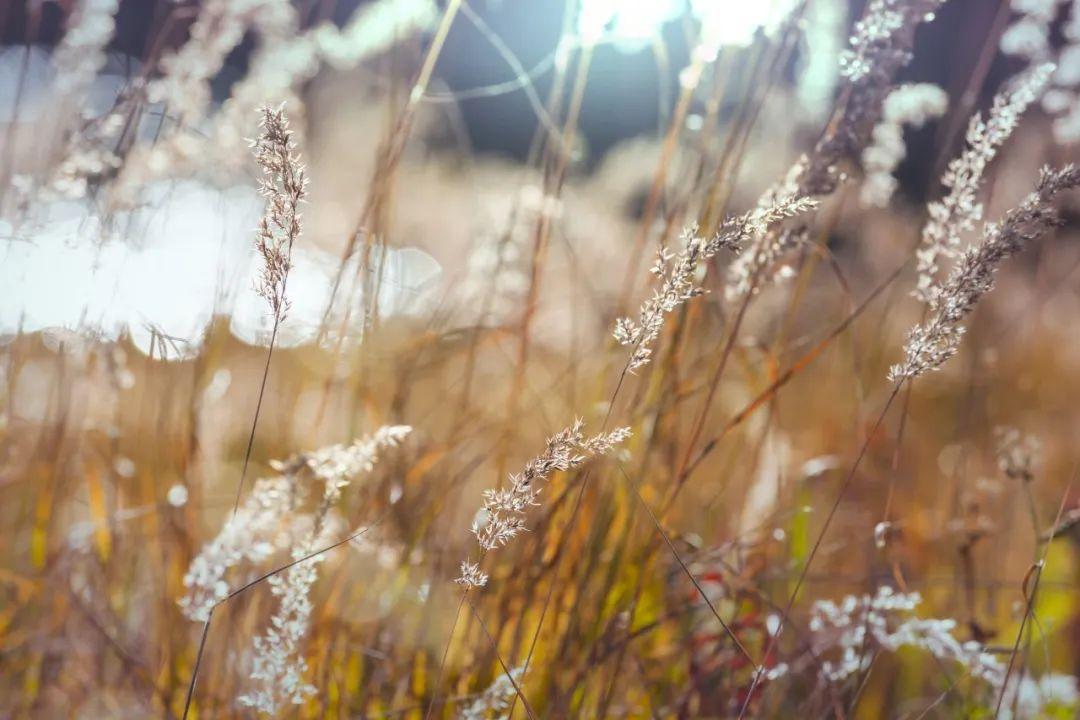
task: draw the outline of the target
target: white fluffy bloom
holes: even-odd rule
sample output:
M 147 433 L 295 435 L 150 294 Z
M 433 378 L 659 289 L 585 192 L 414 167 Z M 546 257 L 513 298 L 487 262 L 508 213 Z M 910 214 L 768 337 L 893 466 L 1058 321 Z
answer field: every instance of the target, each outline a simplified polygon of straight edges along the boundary
M 893 173 L 906 154 L 902 133 L 904 125 L 916 128 L 922 127 L 929 119 L 940 117 L 945 111 L 948 101 L 947 94 L 938 86 L 927 83 L 902 85 L 891 92 L 883 104 L 882 120 L 874 128 L 870 144 L 862 152 L 862 162 L 866 175 L 861 189 L 860 200 L 865 205 L 885 207 L 895 191 L 896 183 Z
M 70 95 L 77 95 L 86 91 L 106 62 L 106 50 L 115 30 L 115 15 L 119 7 L 119 0 L 81 0 L 68 19 L 66 31 L 60 43 L 53 54 L 53 64 L 57 73 L 56 84 L 59 92 Z
M 380 448 L 397 446 L 412 429 L 407 426 L 383 426 L 374 433 L 350 445 L 337 445 L 295 458 L 283 468 L 294 475 L 305 468 L 315 478 L 324 482 L 323 498 L 305 538 L 292 549 L 291 556 L 296 563 L 283 574 L 274 575 L 269 580 L 274 595 L 281 600 L 265 632 L 253 641 L 253 668 L 250 676 L 255 688 L 238 698 L 241 704 L 269 714 L 276 714 L 282 705 L 301 703 L 316 690 L 303 680 L 308 668 L 300 647 L 308 628 L 313 607 L 309 595 L 318 576 L 317 569 L 325 555 L 308 556 L 330 543 L 337 529 L 329 520 L 328 512 L 341 496 L 341 490 L 356 476 L 370 472 L 377 461 Z
M 821 664 L 821 673 L 832 682 L 839 682 L 868 669 L 876 650 L 894 652 L 905 647 L 920 649 L 943 661 L 959 663 L 974 677 L 998 687 L 1004 682 L 1005 665 L 977 643 L 958 641 L 953 634 L 957 623 L 951 619 L 927 619 L 915 617 L 914 612 L 922 600 L 919 593 L 898 593 L 886 586 L 878 589 L 875 595 L 847 596 L 838 603 L 831 601 L 817 601 L 812 608 L 809 624 L 816 655 L 827 658 Z
M 274 478 L 258 480 L 240 508 L 226 522 L 218 534 L 191 562 L 183 580 L 187 593 L 179 602 L 182 611 L 190 620 L 206 622 L 214 606 L 227 597 L 230 589 L 224 578 L 228 570 L 242 563 L 259 564 L 275 552 L 286 515 L 294 508 L 301 497 L 302 489 L 295 484 L 292 478 L 282 476 Z
M 239 698 L 239 703 L 273 715 L 285 703 L 300 703 L 314 690 L 302 680 L 308 667 L 301 654 L 301 642 L 306 634 L 312 608 L 309 595 L 324 555 L 308 556 L 329 543 L 339 529 L 329 513 L 346 486 L 357 477 L 371 471 L 378 460 L 380 450 L 398 445 L 412 429 L 407 426 L 382 426 L 376 432 L 349 445 L 336 445 L 270 464 L 281 473 L 278 477 L 258 480 L 246 500 L 226 522 L 219 534 L 194 558 L 183 581 L 189 592 L 178 602 L 187 618 L 207 623 L 214 608 L 228 597 L 232 589 L 225 579 L 228 570 L 245 562 L 255 566 L 286 546 L 293 560 L 301 560 L 284 572 L 268 578 L 272 593 L 281 600 L 267 630 L 253 642 L 252 690 Z M 322 499 L 314 513 L 297 512 L 307 498 L 312 481 L 322 482 Z
M 515 685 L 520 683 L 525 671 L 524 667 L 518 667 L 510 670 L 509 675 L 505 673 L 499 676 L 482 694 L 467 707 L 462 709 L 458 716 L 459 720 L 486 720 L 491 717 L 502 717 L 509 708 L 516 695 Z
M 1057 68 L 1052 77 L 1052 88 L 1043 96 L 1043 110 L 1054 116 L 1053 131 L 1055 140 L 1062 145 L 1080 141 L 1080 0 L 1072 0 L 1068 20 L 1062 30 L 1067 43 L 1060 51 L 1056 59 Z

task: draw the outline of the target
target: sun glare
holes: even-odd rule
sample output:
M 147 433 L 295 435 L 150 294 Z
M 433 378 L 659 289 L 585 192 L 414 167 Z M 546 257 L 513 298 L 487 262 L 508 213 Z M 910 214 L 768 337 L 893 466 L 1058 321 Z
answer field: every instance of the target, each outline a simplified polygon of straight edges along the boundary
M 744 46 L 750 43 L 758 29 L 771 33 L 793 9 L 796 0 L 657 0 L 650 2 L 639 0 L 582 0 L 577 26 L 580 37 L 587 44 L 594 44 L 604 39 L 620 46 L 634 46 L 648 41 L 659 33 L 664 24 L 689 12 L 700 25 L 700 51 L 708 56 L 715 56 L 723 46 Z

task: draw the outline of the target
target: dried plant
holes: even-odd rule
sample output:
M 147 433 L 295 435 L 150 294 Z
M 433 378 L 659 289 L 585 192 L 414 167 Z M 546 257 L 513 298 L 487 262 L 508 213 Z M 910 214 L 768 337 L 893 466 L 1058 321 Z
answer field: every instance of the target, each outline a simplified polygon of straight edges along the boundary
M 1034 468 L 1041 460 L 1041 444 L 1037 436 L 1025 434 L 1015 427 L 999 427 L 995 429 L 996 452 L 999 469 L 1009 478 L 1026 482 L 1031 482 L 1034 478 Z
M 803 234 L 801 230 L 778 229 L 772 226 L 788 217 L 792 217 L 816 208 L 819 203 L 814 199 L 800 197 L 799 181 L 806 169 L 808 160 L 805 156 L 792 166 L 783 180 L 767 190 L 758 200 L 754 213 L 770 219 L 764 222 L 757 222 L 745 235 L 748 247 L 742 248 L 738 256 L 728 268 L 725 289 L 725 298 L 729 301 L 735 301 L 749 294 L 755 294 L 770 283 L 784 276 L 785 269 L 776 267 L 777 262 L 802 240 Z
M 590 456 L 607 454 L 631 435 L 630 428 L 621 428 L 588 438 L 583 434 L 584 423 L 581 419 L 547 439 L 545 451 L 527 463 L 521 473 L 509 475 L 507 487 L 491 489 L 483 491 L 484 503 L 471 528 L 481 549 L 482 558 L 488 552 L 505 545 L 527 528 L 525 524 L 527 507 L 538 505 L 537 499 L 542 491 L 542 483 L 546 481 L 552 472 L 569 470 L 583 464 Z M 469 588 L 486 586 L 488 576 L 480 570 L 480 564 L 467 559 L 461 563 L 461 576 L 455 581 Z
M 1045 171 L 1034 193 L 984 229 L 982 203 L 1014 198 L 1028 164 L 1054 160 L 1080 132 L 1080 0 L 1009 0 L 998 4 L 933 0 L 778 0 L 774 2 L 578 0 L 557 21 L 550 3 L 384 0 L 335 4 L 289 0 L 65 0 L 10 11 L 0 58 L 0 461 L 0 607 L 0 717 L 181 717 L 283 716 L 468 718 L 889 716 L 1076 717 L 1080 702 L 1068 629 L 1079 613 L 1065 587 L 1078 562 L 1063 546 L 1077 539 L 1080 512 L 1069 476 L 1080 353 L 1072 352 L 1076 229 L 1066 215 L 1061 242 L 1039 243 L 1037 265 L 989 295 L 1001 265 L 1056 225 L 1057 193 L 1080 185 L 1075 168 Z M 456 584 L 443 583 L 449 523 L 476 468 L 499 468 L 472 521 Z M 917 262 L 918 319 L 886 387 L 878 359 L 911 328 L 898 281 Z M 517 473 L 505 474 L 535 428 L 578 415 L 605 417 L 592 437 L 579 419 L 561 430 Z M 979 339 L 950 383 L 910 383 Z M 357 422 L 382 415 L 416 418 L 422 434 L 392 424 L 350 443 Z M 659 248 L 647 294 L 630 304 L 642 248 Z M 269 454 L 287 458 L 246 487 L 247 468 Z M 409 436 L 413 460 L 386 469 L 385 457 Z M 986 417 L 1038 430 L 1041 443 L 1013 428 L 985 433 Z M 892 197 L 931 197 L 927 220 Z M 237 286 L 255 261 L 256 294 Z M 768 291 L 799 269 L 791 292 Z M 1003 62 L 1023 69 L 998 87 Z M 554 32 L 515 33 L 515 20 Z M 940 116 L 933 133 L 905 133 Z M 996 459 L 996 478 L 972 474 Z M 1046 118 L 1025 114 L 1040 97 Z M 1018 498 L 1031 518 L 1017 524 Z
M 1036 100 L 1043 91 L 1053 69 L 1053 65 L 1043 64 L 1018 78 L 1013 88 L 998 94 L 995 98 L 987 120 L 976 114 L 969 123 L 965 150 L 950 163 L 941 182 L 950 191 L 943 199 L 928 205 L 929 219 L 924 227 L 918 258 L 918 281 L 914 294 L 926 303 L 938 289 L 939 257 L 954 258 L 959 254 L 962 234 L 975 227 L 975 223 L 982 219 L 982 204 L 976 199 L 986 168 L 1001 146 L 1014 130 L 1027 107 Z
M 697 227 L 691 226 L 684 231 L 681 238 L 682 248 L 677 255 L 665 247 L 660 248 L 650 272 L 659 279 L 659 285 L 652 297 L 642 304 L 637 321 L 624 317 L 615 323 L 614 337 L 620 344 L 632 348 L 627 370 L 632 372 L 647 364 L 651 357 L 651 345 L 659 336 L 664 324 L 665 317 L 687 301 L 705 293 L 697 275 L 704 262 L 712 258 L 722 250 L 737 252 L 748 242 L 767 231 L 774 224 L 816 207 L 816 203 L 811 198 L 775 197 L 773 202 L 738 216 L 726 219 L 714 235 L 707 239 L 699 236 Z
M 300 238 L 302 227 L 299 207 L 306 199 L 308 181 L 296 149 L 283 108 L 273 109 L 265 106 L 261 111 L 261 134 L 251 143 L 254 155 L 263 172 L 259 188 L 266 201 L 266 208 L 260 223 L 256 240 L 256 248 L 263 261 L 260 277 L 256 290 L 268 303 L 276 325 L 285 319 L 289 305 L 286 290 L 293 245 Z
M 510 709 L 512 702 L 516 696 L 515 684 L 520 684 L 524 674 L 524 668 L 519 667 L 511 669 L 509 674 L 503 673 L 475 700 L 467 707 L 462 709 L 458 716 L 458 720 L 487 720 L 492 717 L 499 718 L 506 717 L 505 713 Z
M 280 465 L 290 479 L 306 475 L 324 483 L 322 501 L 312 517 L 306 536 L 290 550 L 292 559 L 297 562 L 289 567 L 285 574 L 269 577 L 271 592 L 281 601 L 264 634 L 254 639 L 252 679 L 256 688 L 238 698 L 241 704 L 269 714 L 276 714 L 284 703 L 300 704 L 317 690 L 303 680 L 308 666 L 301 653 L 300 644 L 307 633 L 312 609 L 309 593 L 318 576 L 317 567 L 326 557 L 322 554 L 312 555 L 318 548 L 329 544 L 337 529 L 330 519 L 329 512 L 340 498 L 342 490 L 356 478 L 372 471 L 382 449 L 397 446 L 412 430 L 407 426 L 383 426 L 374 433 L 349 445 L 335 445 L 295 458 Z M 227 522 L 234 525 L 235 516 Z
M 992 289 L 995 275 L 1002 262 L 1022 250 L 1058 223 L 1058 216 L 1050 203 L 1058 193 L 1074 188 L 1080 183 L 1080 170 L 1070 165 L 1058 170 L 1044 169 L 1035 191 L 1016 208 L 1008 212 L 1002 221 L 986 227 L 982 242 L 964 252 L 945 282 L 931 290 L 928 306 L 931 313 L 930 317 L 911 331 L 905 346 L 905 361 L 890 368 L 889 379 L 895 381 L 913 379 L 928 371 L 937 369 L 957 352 L 964 330 L 962 323 L 982 297 Z

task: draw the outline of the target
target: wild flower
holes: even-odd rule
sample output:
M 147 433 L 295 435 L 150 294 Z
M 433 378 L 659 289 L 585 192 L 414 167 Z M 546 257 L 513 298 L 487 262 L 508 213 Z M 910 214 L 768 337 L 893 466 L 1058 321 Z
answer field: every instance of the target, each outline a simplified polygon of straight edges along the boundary
M 256 239 L 256 249 L 264 261 L 256 289 L 257 293 L 267 301 L 277 322 L 284 321 L 289 305 L 286 295 L 286 283 L 291 264 L 291 250 L 302 231 L 299 206 L 306 198 L 307 178 L 299 157 L 295 152 L 295 145 L 283 110 L 264 107 L 261 111 L 261 133 L 251 144 L 255 158 L 264 172 L 259 184 L 259 192 L 267 201 Z
M 920 249 L 917 254 L 919 276 L 914 294 L 926 303 L 935 291 L 940 257 L 954 258 L 959 251 L 962 233 L 972 229 L 982 217 L 983 206 L 976 198 L 987 166 L 1018 124 L 1022 114 L 1041 94 L 1053 70 L 1053 65 L 1043 64 L 1023 74 L 1014 85 L 996 96 L 986 121 L 977 113 L 969 123 L 964 151 L 950 162 L 942 178 L 942 185 L 950 191 L 944 198 L 927 206 L 929 218 L 923 230 Z
M 847 596 L 838 603 L 827 600 L 818 601 L 813 605 L 808 626 L 816 655 L 828 658 L 821 663 L 821 675 L 834 682 L 840 682 L 868 669 L 876 652 L 894 652 L 904 647 L 920 649 L 942 661 L 959 663 L 970 675 L 999 687 L 1004 680 L 1005 666 L 979 643 L 958 641 L 953 633 L 958 623 L 951 619 L 930 619 L 915 617 L 914 612 L 921 602 L 920 593 L 899 593 L 884 585 L 873 595 Z
M 996 452 L 998 467 L 1010 479 L 1031 482 L 1034 478 L 1034 468 L 1039 462 L 1041 458 L 1041 444 L 1037 436 L 1022 433 L 1016 427 L 995 427 Z
M 860 194 L 860 200 L 866 206 L 887 207 L 897 185 L 893 172 L 907 154 L 903 139 L 903 129 L 904 125 L 916 128 L 922 127 L 929 119 L 939 117 L 945 112 L 948 100 L 947 95 L 940 87 L 927 83 L 902 85 L 890 93 L 883 106 L 882 120 L 873 128 L 871 144 L 862 152 L 862 163 L 865 175 Z
M 326 556 L 320 554 L 309 558 L 319 547 L 327 544 L 334 535 L 334 525 L 328 521 L 330 510 L 341 497 L 341 490 L 357 477 L 372 470 L 381 449 L 397 446 L 412 429 L 407 426 L 383 426 L 374 433 L 349 445 L 335 445 L 291 459 L 281 467 L 292 475 L 306 469 L 313 478 L 324 482 L 323 497 L 305 538 L 291 550 L 292 559 L 297 562 L 282 575 L 274 575 L 269 580 L 271 592 L 281 600 L 266 632 L 253 641 L 253 665 L 251 676 L 256 688 L 239 698 L 240 704 L 274 715 L 282 704 L 300 704 L 316 690 L 303 680 L 308 668 L 299 648 L 309 626 L 312 607 L 309 595 L 318 575 L 317 568 Z
M 467 707 L 462 709 L 458 716 L 459 720 L 486 720 L 493 717 L 502 718 L 516 696 L 515 684 L 519 684 L 525 672 L 524 666 L 510 669 L 509 674 L 503 673 L 477 698 Z
M 227 597 L 231 587 L 225 581 L 226 572 L 244 562 L 254 566 L 269 558 L 283 541 L 287 543 L 288 515 L 297 508 L 304 497 L 305 489 L 292 475 L 282 475 L 277 477 L 258 480 L 241 506 L 225 523 L 215 538 L 203 547 L 199 554 L 192 560 L 183 579 L 187 592 L 179 604 L 184 615 L 194 621 L 206 622 L 214 606 Z
M 1050 203 L 1057 194 L 1080 185 L 1080 170 L 1069 164 L 1060 170 L 1043 169 L 1035 191 L 1017 207 L 1008 212 L 1001 222 L 987 225 L 982 243 L 965 251 L 944 283 L 933 288 L 929 296 L 930 317 L 910 331 L 905 347 L 905 361 L 890 368 L 889 377 L 892 382 L 915 378 L 930 370 L 935 370 L 956 353 L 964 331 L 961 323 L 971 312 L 981 297 L 992 289 L 996 272 L 1004 260 L 1016 254 L 1057 224 L 1059 218 Z
M 573 424 L 548 438 L 545 450 L 527 463 L 521 473 L 509 475 L 507 487 L 483 490 L 484 503 L 471 528 L 483 555 L 508 543 L 521 532 L 527 530 L 525 523 L 527 507 L 538 505 L 537 499 L 542 491 L 541 484 L 555 471 L 567 471 L 584 463 L 590 456 L 607 454 L 632 434 L 629 428 L 620 428 L 588 438 L 583 434 L 584 422 L 578 418 Z M 467 587 L 480 587 L 486 584 L 488 576 L 480 571 L 479 564 L 467 559 L 461 563 L 461 576 L 455 581 Z
M 955 635 L 958 623 L 953 619 L 921 618 L 914 615 L 922 600 L 920 593 L 899 593 L 884 585 L 874 595 L 846 596 L 839 603 L 827 600 L 814 602 L 809 621 L 810 642 L 816 656 L 824 658 L 820 672 L 828 681 L 841 682 L 869 669 L 876 655 L 883 652 L 896 652 L 904 648 L 922 651 L 942 662 L 958 664 L 966 674 L 986 684 L 987 707 L 992 709 L 1006 682 L 1007 672 L 1006 664 L 992 654 L 979 642 L 958 640 Z M 1006 687 L 1001 717 L 1034 720 L 1076 710 L 1080 701 L 1076 678 L 1048 672 L 1040 678 L 1012 676 Z M 1011 709 L 1015 702 L 1017 712 L 1014 717 Z
M 696 226 L 687 227 L 681 237 L 682 249 L 677 255 L 664 246 L 658 250 L 656 259 L 650 271 L 660 282 L 652 297 L 643 303 L 636 322 L 625 316 L 616 321 L 613 335 L 619 343 L 632 348 L 627 368 L 630 373 L 650 362 L 652 343 L 659 337 L 666 316 L 687 301 L 706 293 L 699 284 L 698 269 L 703 263 L 725 249 L 734 252 L 739 251 L 744 244 L 764 233 L 777 222 L 807 211 L 817 205 L 809 198 L 783 196 L 741 215 L 727 218 L 712 237 L 707 239 L 698 235 Z

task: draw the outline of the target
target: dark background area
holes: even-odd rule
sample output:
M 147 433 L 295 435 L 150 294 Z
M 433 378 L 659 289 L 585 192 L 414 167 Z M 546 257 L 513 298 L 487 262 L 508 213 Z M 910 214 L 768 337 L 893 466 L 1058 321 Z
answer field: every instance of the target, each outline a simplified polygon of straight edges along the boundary
M 604 45 L 595 52 L 579 127 L 593 163 L 616 142 L 643 134 L 660 134 L 678 87 L 678 73 L 688 60 L 692 29 L 685 18 L 667 23 L 662 34 L 668 57 L 662 71 L 649 46 L 632 53 Z M 951 111 L 956 110 L 988 41 L 996 49 L 997 37 L 1009 19 L 1008 0 L 948 0 L 935 21 L 921 27 L 914 60 L 904 71 L 901 81 L 935 82 L 945 88 L 952 98 Z M 545 71 L 535 77 L 537 95 L 546 100 L 552 84 L 551 59 L 565 26 L 565 0 L 473 0 L 471 7 L 528 70 L 546 63 Z M 519 90 L 460 101 L 460 111 L 475 151 L 524 159 L 537 128 L 537 120 L 524 92 Z M 184 43 L 200 3 L 168 0 L 121 0 L 113 51 L 145 59 Z M 448 90 L 461 91 L 514 79 L 513 71 L 478 26 L 462 14 L 454 24 L 437 67 L 437 75 Z M 65 18 L 75 0 L 18 2 L 0 2 L 0 23 L 4 45 L 31 43 L 54 45 L 62 36 Z M 907 158 L 898 171 L 902 192 L 919 203 L 940 171 L 931 160 L 954 145 L 963 131 L 963 122 L 948 121 L 909 135 Z M 304 27 L 323 21 L 343 23 L 364 0 L 297 0 Z M 255 41 L 249 36 L 232 52 L 214 87 L 217 100 L 226 98 L 231 83 L 244 72 Z M 1018 69 L 1018 64 L 994 52 L 982 91 L 969 99 L 972 110 L 984 105 L 1004 77 Z M 863 0 L 851 0 L 849 22 L 861 15 Z M 788 72 L 793 73 L 800 59 L 795 55 Z M 732 71 L 739 72 L 738 57 Z

